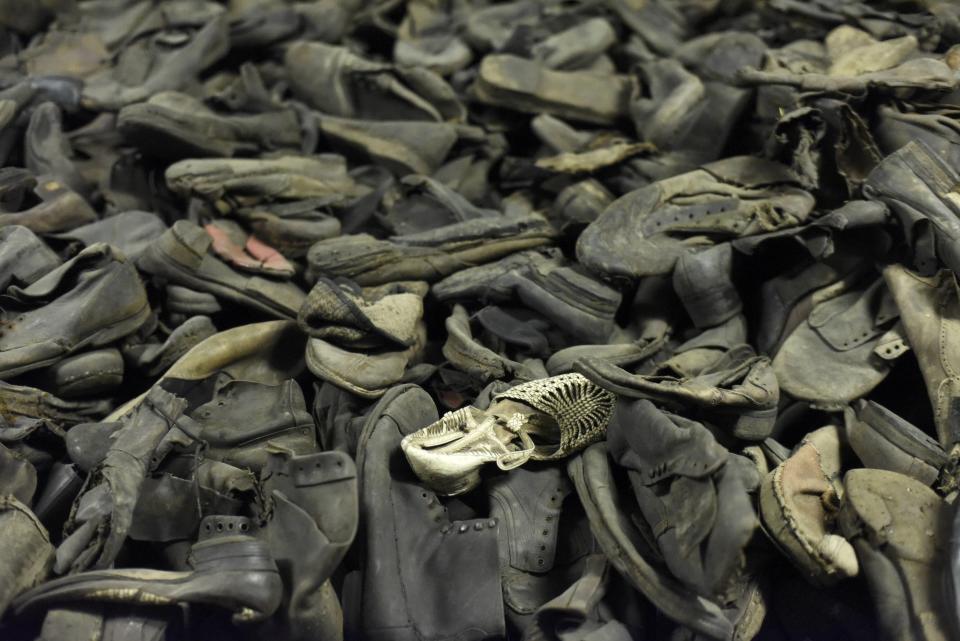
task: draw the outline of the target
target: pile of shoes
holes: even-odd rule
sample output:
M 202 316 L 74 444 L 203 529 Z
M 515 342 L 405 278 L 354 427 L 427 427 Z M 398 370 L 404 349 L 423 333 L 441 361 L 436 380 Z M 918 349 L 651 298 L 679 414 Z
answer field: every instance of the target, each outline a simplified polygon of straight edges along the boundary
M 948 641 L 960 633 L 960 3 L 941 0 L 0 0 L 0 638 L 12 641 L 176 641 L 194 639 L 305 641 L 862 641 Z

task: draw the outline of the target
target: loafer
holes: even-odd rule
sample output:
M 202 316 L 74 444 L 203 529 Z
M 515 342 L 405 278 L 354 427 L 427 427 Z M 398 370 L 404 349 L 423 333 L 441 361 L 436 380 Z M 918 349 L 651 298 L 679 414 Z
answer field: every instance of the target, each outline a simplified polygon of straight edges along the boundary
M 236 271 L 209 252 L 214 240 L 201 228 L 188 220 L 180 220 L 147 249 L 138 261 L 138 266 L 146 272 L 171 283 L 206 293 L 276 318 L 295 318 L 306 295 L 296 285 L 287 282 L 268 280 L 258 276 L 247 276 Z
M 760 511 L 766 533 L 808 581 L 822 587 L 859 574 L 858 556 L 848 540 L 841 535 L 836 520 L 836 511 L 843 497 L 843 487 L 841 483 L 843 434 L 837 426 L 827 426 L 809 433 L 789 458 L 768 474 L 761 485 L 760 496 Z
M 476 487 L 480 480 L 480 471 L 485 463 L 494 463 L 502 470 L 510 470 L 531 460 L 541 461 L 562 459 L 603 438 L 613 410 L 614 395 L 593 384 L 579 374 L 574 373 L 523 383 L 494 396 L 492 405 L 485 411 L 471 405 L 446 414 L 440 420 L 404 438 L 401 445 L 408 462 L 419 478 L 433 490 L 446 495 L 462 494 Z
M 357 622 L 357 633 L 370 640 L 410 641 L 421 638 L 458 638 L 467 641 L 505 636 L 504 609 L 498 566 L 497 520 L 488 518 L 451 520 L 436 495 L 419 485 L 403 463 L 400 443 L 402 438 L 438 420 L 431 396 L 413 384 L 394 387 L 367 413 L 359 436 L 357 465 L 360 484 L 361 560 L 359 601 L 350 602 L 358 615 L 346 617 Z M 439 568 L 459 568 L 441 583 L 428 579 Z M 397 572 L 382 573 L 382 567 L 397 568 Z M 469 595 L 469 607 L 465 607 L 464 596 Z
M 9 378 L 28 371 L 46 366 L 83 349 L 100 347 L 132 333 L 147 322 L 150 312 L 144 287 L 133 265 L 122 255 L 104 244 L 95 244 L 55 270 L 25 288 L 12 287 L 8 292 L 16 302 L 19 313 L 8 310 L 3 334 L 0 338 L 0 377 Z
M 16 613 L 63 603 L 91 601 L 96 602 L 164 605 L 193 604 L 213 605 L 232 612 L 235 623 L 260 621 L 272 615 L 279 607 L 282 594 L 282 583 L 276 564 L 263 543 L 252 536 L 251 521 L 245 517 L 209 516 L 201 523 L 199 539 L 191 548 L 193 570 L 181 572 L 131 568 L 95 570 L 55 579 L 21 595 L 13 605 Z
M 589 269 L 610 278 L 633 279 L 648 275 L 669 273 L 682 254 L 711 246 L 721 239 L 737 238 L 798 226 L 806 220 L 814 206 L 814 198 L 801 188 L 791 171 L 779 163 L 743 156 L 720 160 L 693 171 L 665 179 L 625 194 L 611 204 L 579 237 L 576 250 L 579 261 Z

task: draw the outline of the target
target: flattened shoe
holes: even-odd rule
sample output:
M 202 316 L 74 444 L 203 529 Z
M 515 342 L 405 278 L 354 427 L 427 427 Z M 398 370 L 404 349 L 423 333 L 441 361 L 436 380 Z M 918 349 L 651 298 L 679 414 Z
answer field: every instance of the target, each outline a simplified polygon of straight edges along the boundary
M 179 92 L 165 91 L 150 96 L 148 100 L 126 106 L 119 111 L 117 122 L 118 130 L 146 154 L 176 160 L 199 157 L 229 157 L 239 154 L 252 154 L 263 150 L 286 149 L 298 150 L 301 145 L 300 124 L 296 115 L 291 109 L 255 114 L 218 114 L 194 97 Z
M 39 373 L 45 389 L 65 399 L 104 396 L 115 390 L 123 382 L 124 370 L 124 361 L 119 351 L 115 348 L 106 348 L 73 355 L 62 360 Z
M 130 259 L 136 261 L 146 248 L 161 236 L 168 228 L 161 218 L 155 214 L 143 211 L 132 210 L 123 212 L 83 226 L 53 236 L 59 239 L 78 242 L 86 246 L 101 242 L 108 244 L 119 250 Z
M 763 356 L 757 356 L 749 346 L 744 344 L 732 348 L 708 367 L 689 378 L 663 375 L 640 375 L 632 374 L 608 361 L 597 358 L 587 357 L 575 363 L 574 368 L 597 385 L 623 396 L 631 398 L 646 398 L 672 406 L 686 413 L 693 408 L 717 421 L 730 424 L 734 437 L 751 440 L 762 440 L 771 434 L 776 417 L 779 398 L 779 387 L 769 360 Z
M 605 555 L 616 570 L 635 588 L 669 618 L 712 638 L 721 639 L 733 639 L 733 627 L 718 605 L 689 589 L 673 577 L 667 570 L 652 563 L 642 551 L 652 554 L 646 540 L 624 510 L 613 476 L 605 443 L 596 443 L 568 462 L 568 471 L 590 522 L 591 529 Z
M 165 178 L 171 190 L 183 196 L 194 196 L 216 203 L 229 209 L 277 200 L 292 201 L 322 197 L 330 205 L 341 204 L 364 194 L 366 190 L 349 176 L 344 158 L 335 154 L 319 154 L 308 156 L 289 155 L 270 158 L 206 158 L 182 160 L 171 165 L 165 170 Z
M 51 249 L 28 228 L 16 225 L 0 228 L 0 290 L 4 290 L 13 283 L 24 288 L 61 265 L 62 261 Z
M 545 113 L 596 124 L 609 125 L 626 116 L 630 82 L 625 76 L 600 74 L 583 71 L 556 71 L 535 60 L 528 60 L 517 56 L 497 54 L 484 57 L 480 64 L 476 83 L 473 88 L 476 97 L 483 102 L 527 113 Z
M 908 244 L 913 252 L 913 267 L 927 276 L 937 269 L 937 262 L 955 271 L 960 270 L 960 222 L 956 219 L 960 213 L 960 204 L 948 196 L 960 183 L 960 175 L 920 139 L 910 142 L 885 158 L 868 176 L 863 189 L 867 198 L 885 203 L 899 220 Z
M 955 365 L 960 357 L 960 327 L 957 320 L 960 316 L 960 291 L 954 271 L 942 270 L 931 277 L 925 277 L 896 264 L 884 269 L 884 278 L 897 305 L 907 338 L 919 364 L 933 411 L 939 443 L 948 451 L 960 440 L 960 422 L 957 413 L 958 398 L 960 398 L 960 374 Z
M 97 214 L 83 197 L 52 176 L 38 176 L 34 192 L 41 202 L 27 209 L 15 212 L 0 213 L 0 227 L 10 225 L 20 225 L 40 234 L 67 231 L 97 221 Z
M 2 495 L 0 499 L 0 529 L 5 541 L 0 558 L 0 573 L 3 577 L 0 587 L 0 614 L 4 613 L 15 597 L 44 581 L 47 577 L 52 566 L 54 552 L 47 531 L 28 507 L 11 495 Z
M 367 414 L 357 448 L 361 498 L 362 589 L 355 619 L 361 636 L 372 641 L 412 641 L 425 638 L 454 638 L 471 641 L 505 636 L 504 610 L 498 566 L 497 520 L 493 519 L 450 520 L 436 495 L 419 485 L 404 463 L 400 445 L 402 438 L 438 420 L 431 396 L 414 385 L 394 386 Z M 442 568 L 456 568 L 442 583 L 430 579 Z M 386 566 L 396 570 L 388 573 L 382 571 Z
M 441 77 L 426 69 L 415 67 L 399 67 L 362 58 L 345 47 L 316 42 L 299 41 L 287 46 L 284 62 L 294 93 L 308 104 L 324 113 L 334 116 L 374 120 L 433 120 L 438 122 L 463 119 L 463 110 L 453 90 Z M 320 86 L 335 87 L 335 91 L 319 90 Z
M 0 377 L 7 378 L 54 363 L 64 357 L 83 349 L 103 346 L 134 332 L 147 322 L 150 312 L 145 289 L 133 265 L 121 254 L 104 244 L 95 244 L 55 270 L 25 288 L 13 287 L 8 291 L 20 308 L 7 311 L 0 341 Z
M 950 535 L 950 514 L 947 505 L 934 491 L 915 479 L 887 470 L 855 469 L 844 475 L 845 498 L 838 518 L 844 534 L 852 541 L 875 602 L 881 635 L 887 638 L 915 641 L 945 641 L 951 637 L 948 605 L 942 582 L 942 573 L 948 562 L 947 542 Z
M 388 240 L 378 240 L 367 234 L 347 235 L 318 242 L 310 250 L 307 256 L 309 267 L 308 275 L 349 278 L 362 286 L 377 285 L 395 281 L 410 280 L 436 281 L 457 271 L 492 261 L 514 252 L 547 244 L 553 239 L 556 233 L 545 219 L 536 214 L 475 219 L 450 225 L 426 232 L 393 237 Z
M 89 601 L 152 605 L 201 604 L 217 606 L 232 612 L 234 623 L 259 621 L 272 615 L 281 603 L 282 583 L 276 564 L 263 543 L 252 536 L 251 521 L 245 517 L 209 516 L 201 522 L 199 539 L 191 548 L 192 570 L 180 572 L 130 568 L 89 571 L 55 579 L 21 595 L 13 605 L 16 613 L 57 604 Z
M 844 410 L 847 439 L 856 455 L 867 467 L 892 471 L 912 477 L 930 486 L 936 482 L 942 469 L 948 462 L 947 455 L 937 441 L 915 426 L 872 400 L 859 400 L 851 407 Z
M 179 220 L 138 259 L 138 266 L 146 272 L 170 282 L 213 295 L 277 318 L 295 318 L 306 295 L 296 285 L 287 282 L 268 280 L 258 276 L 246 276 L 234 270 L 209 252 L 214 240 L 201 228 L 188 220 Z
M 432 292 L 440 301 L 459 300 L 479 300 L 486 303 L 501 303 L 517 299 L 528 308 L 538 312 L 571 336 L 587 342 L 601 343 L 609 339 L 617 329 L 614 318 L 622 299 L 619 292 L 581 272 L 564 260 L 557 252 L 532 250 L 513 254 L 496 262 L 460 271 L 433 285 Z
M 827 406 L 836 406 L 850 402 L 867 394 L 885 379 L 890 370 L 891 362 L 907 351 L 908 347 L 895 323 L 900 314 L 895 303 L 882 279 L 878 279 L 864 288 L 852 290 L 820 303 L 812 309 L 806 322 L 800 324 L 783 343 L 773 360 L 773 366 L 782 390 L 795 398 Z
M 411 345 L 404 347 L 391 346 L 375 351 L 345 349 L 329 341 L 318 338 L 308 338 L 305 357 L 307 366 L 314 375 L 365 398 L 376 398 L 381 396 L 392 386 L 401 381 L 408 366 L 415 364 L 421 359 L 426 340 L 426 327 L 420 320 L 416 327 L 416 337 Z
M 699 169 L 663 180 L 630 192 L 613 202 L 580 236 L 577 243 L 577 257 L 584 266 L 609 278 L 633 279 L 648 275 L 669 273 L 681 254 L 710 246 L 722 240 L 744 237 L 797 226 L 805 221 L 813 210 L 814 198 L 801 188 L 796 177 L 787 167 L 773 162 L 740 155 L 708 164 Z

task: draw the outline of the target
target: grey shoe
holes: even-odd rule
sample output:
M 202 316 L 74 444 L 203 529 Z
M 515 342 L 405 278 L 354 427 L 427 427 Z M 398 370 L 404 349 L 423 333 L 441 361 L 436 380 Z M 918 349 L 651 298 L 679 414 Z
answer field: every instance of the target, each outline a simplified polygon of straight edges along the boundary
M 515 298 L 578 340 L 594 343 L 606 342 L 618 329 L 613 318 L 622 302 L 620 293 L 582 273 L 564 260 L 559 252 L 546 250 L 519 252 L 493 263 L 460 271 L 433 285 L 432 292 L 441 301 L 468 300 L 486 303 L 503 303 Z
M 171 283 L 211 294 L 215 296 L 278 318 L 294 318 L 303 302 L 305 294 L 295 285 L 242 274 L 234 270 L 210 253 L 211 237 L 201 228 L 186 220 L 180 220 L 143 253 L 137 265 L 146 272 Z
M 44 388 L 65 399 L 91 397 L 101 397 L 107 395 L 122 384 L 124 373 L 124 361 L 119 351 L 115 347 L 74 354 L 39 372 Z
M 149 377 L 156 377 L 163 373 L 176 361 L 199 343 L 217 333 L 216 328 L 208 316 L 199 315 L 190 317 L 175 328 L 163 342 L 148 342 L 125 345 L 121 348 L 125 359 L 135 368 L 140 370 Z
M 82 349 L 103 346 L 134 332 L 148 320 L 150 311 L 144 287 L 134 267 L 125 257 L 104 244 L 96 244 L 26 288 L 14 287 L 7 291 L 17 303 L 17 307 L 8 311 L 5 318 L 6 328 L 0 340 L 0 376 L 7 378 L 48 365 Z
M 929 486 L 934 484 L 948 459 L 947 455 L 937 441 L 918 428 L 872 400 L 860 400 L 844 411 L 847 436 L 851 448 L 867 467 L 897 472 L 914 478 Z
M 365 193 L 348 175 L 345 159 L 333 153 L 310 156 L 282 156 L 264 159 L 223 159 L 219 158 L 182 160 L 169 166 L 165 173 L 167 183 L 173 191 L 184 196 L 191 195 L 214 202 L 232 202 L 238 200 L 248 207 L 267 200 L 293 201 L 311 198 L 324 198 L 328 204 L 342 203 Z
M 780 390 L 769 360 L 765 357 L 756 355 L 748 345 L 740 345 L 730 350 L 711 365 L 689 378 L 660 375 L 634 375 L 604 360 L 588 357 L 574 364 L 574 368 L 598 385 L 629 398 L 647 398 L 666 405 L 689 416 L 703 415 L 722 425 L 729 424 L 732 434 L 739 439 L 761 440 L 769 436 L 776 418 Z
M 463 305 L 455 304 L 450 316 L 445 321 L 447 336 L 442 348 L 442 354 L 452 367 L 474 378 L 478 387 L 492 380 L 531 380 L 547 377 L 546 371 L 532 360 L 521 362 L 515 361 L 485 346 L 474 336 L 469 316 Z
M 340 117 L 376 120 L 433 120 L 438 122 L 463 119 L 464 111 L 451 87 L 441 78 L 425 68 L 413 67 L 397 67 L 364 59 L 344 47 L 301 41 L 287 47 L 284 61 L 294 93 L 308 104 L 324 113 Z M 334 87 L 333 92 L 319 87 Z
M 56 268 L 62 263 L 61 259 L 41 240 L 28 228 L 16 225 L 12 225 L 0 229 L 0 290 L 5 290 L 9 285 L 14 284 L 24 287 L 29 285 Z
M 470 641 L 505 635 L 503 599 L 498 569 L 497 520 L 488 518 L 452 521 L 435 495 L 420 486 L 404 464 L 400 446 L 402 438 L 437 420 L 437 412 L 429 395 L 415 385 L 394 386 L 367 414 L 360 434 L 357 463 L 361 498 L 361 566 L 362 588 L 356 607 L 357 634 L 372 641 L 411 641 L 422 638 L 455 638 Z M 430 580 L 435 568 L 457 568 L 441 582 Z M 469 595 L 470 607 L 463 608 L 465 595 Z M 383 573 L 383 567 L 396 568 L 395 572 Z
M 605 443 L 597 443 L 569 462 L 568 470 L 598 543 L 612 565 L 629 583 L 668 617 L 712 638 L 732 639 L 733 627 L 716 603 L 696 594 L 671 575 L 669 571 L 655 560 L 656 556 L 648 541 L 640 531 L 635 520 L 630 518 L 625 510 L 625 500 L 620 497 L 612 472 Z
M 407 120 L 399 121 L 364 120 L 343 118 L 322 114 L 315 114 L 314 118 L 319 132 L 332 149 L 345 154 L 360 156 L 385 167 L 397 175 L 402 176 L 412 173 L 429 175 L 438 170 L 459 138 L 458 128 L 451 123 Z
M 155 214 L 143 211 L 126 211 L 103 219 L 53 236 L 59 239 L 80 242 L 86 247 L 100 242 L 106 243 L 117 249 L 133 261 L 137 260 L 143 252 L 167 230 L 167 225 Z
M 343 638 L 343 618 L 340 603 L 330 581 L 354 540 L 358 529 L 359 511 L 358 480 L 353 459 L 341 452 L 324 452 L 295 456 L 287 452 L 279 454 L 275 452 L 264 472 L 267 501 L 264 507 L 265 524 L 256 535 L 266 543 L 277 562 L 284 580 L 284 597 L 278 618 L 266 624 L 265 631 L 275 631 L 292 640 L 334 641 Z
M 812 309 L 806 322 L 800 324 L 783 343 L 773 360 L 773 366 L 782 389 L 793 397 L 826 406 L 845 404 L 865 395 L 882 382 L 890 370 L 890 363 L 906 351 L 903 333 L 895 325 L 899 312 L 883 280 L 878 280 L 824 301 Z
M 599 124 L 612 124 L 627 114 L 627 102 L 631 82 L 624 76 L 598 74 L 580 71 L 556 71 L 537 61 L 524 59 L 513 55 L 488 55 L 480 63 L 477 80 L 473 89 L 479 101 L 528 113 L 547 113 L 566 118 Z
M 206 442 L 206 457 L 257 473 L 266 465 L 271 451 L 279 447 L 295 456 L 306 455 L 316 451 L 317 443 L 314 423 L 306 407 L 303 393 L 298 383 L 291 379 L 276 385 L 266 385 L 252 381 L 239 380 L 220 372 L 208 378 L 205 384 L 212 385 L 212 394 L 209 400 L 190 410 L 188 414 L 196 423 L 199 430 L 194 436 Z
M 881 635 L 893 639 L 937 641 L 950 639 L 949 607 L 943 590 L 941 575 L 948 558 L 946 545 L 950 529 L 950 515 L 946 504 L 934 491 L 912 478 L 885 470 L 855 469 L 844 476 L 845 498 L 839 516 L 840 526 L 852 542 L 875 600 Z
M 117 126 L 124 136 L 149 155 L 176 160 L 197 157 L 229 157 L 239 154 L 255 153 L 262 150 L 285 149 L 299 150 L 301 146 L 300 124 L 296 113 L 289 109 L 257 114 L 218 114 L 198 100 L 183 93 L 169 91 L 153 94 L 147 101 L 129 105 L 119 111 Z
M 0 499 L 0 531 L 3 535 L 5 542 L 0 558 L 0 573 L 3 577 L 0 587 L 0 613 L 4 613 L 13 599 L 26 590 L 35 586 L 46 579 L 52 565 L 54 551 L 46 530 L 29 508 L 11 495 L 3 495 Z
M 814 206 L 813 196 L 799 188 L 796 177 L 784 165 L 740 155 L 711 163 L 697 170 L 667 179 L 628 193 L 612 203 L 580 236 L 577 243 L 577 256 L 583 265 L 609 278 L 633 278 L 670 272 L 681 254 L 711 246 L 721 238 L 742 237 L 797 226 L 806 220 Z M 776 212 L 772 217 L 764 212 Z
M 189 550 L 194 569 L 183 572 L 131 568 L 94 570 L 52 580 L 20 596 L 14 606 L 17 613 L 65 602 L 88 601 L 98 602 L 172 604 L 177 603 L 215 605 L 232 612 L 235 623 L 264 620 L 276 611 L 281 601 L 282 583 L 276 564 L 263 543 L 252 537 L 250 520 L 244 517 L 209 516 L 201 523 L 199 539 Z
M 11 225 L 21 225 L 38 234 L 50 233 L 70 230 L 97 221 L 97 215 L 84 198 L 51 176 L 38 176 L 34 192 L 41 202 L 27 209 L 14 212 L 0 212 L 0 227 Z
M 545 219 L 535 214 L 525 216 L 484 218 L 457 223 L 426 232 L 393 237 L 388 240 L 378 240 L 366 234 L 344 236 L 315 244 L 307 255 L 309 266 L 313 275 L 340 276 L 347 277 L 364 286 L 406 280 L 434 281 L 465 268 L 492 261 L 514 252 L 549 243 L 555 234 Z

